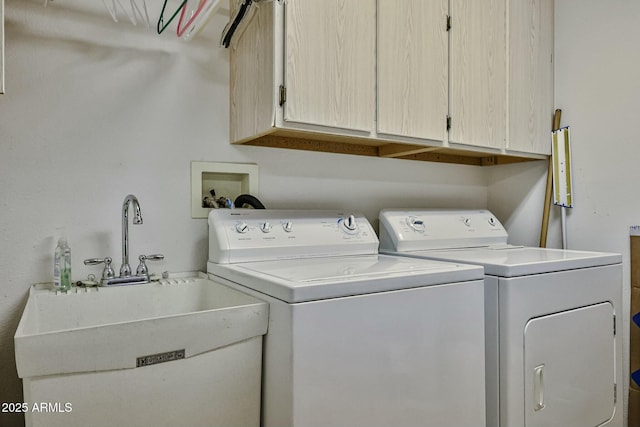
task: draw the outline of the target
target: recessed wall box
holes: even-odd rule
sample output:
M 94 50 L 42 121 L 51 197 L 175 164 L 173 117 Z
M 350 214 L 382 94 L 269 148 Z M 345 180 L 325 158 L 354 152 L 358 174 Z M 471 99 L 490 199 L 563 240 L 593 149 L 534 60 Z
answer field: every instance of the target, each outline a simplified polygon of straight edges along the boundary
M 203 197 L 210 196 L 210 190 L 214 189 L 217 197 L 223 196 L 233 200 L 241 194 L 250 194 L 258 197 L 259 186 L 258 169 L 258 165 L 253 164 L 209 162 L 191 161 L 192 218 L 207 218 L 210 208 L 202 208 Z

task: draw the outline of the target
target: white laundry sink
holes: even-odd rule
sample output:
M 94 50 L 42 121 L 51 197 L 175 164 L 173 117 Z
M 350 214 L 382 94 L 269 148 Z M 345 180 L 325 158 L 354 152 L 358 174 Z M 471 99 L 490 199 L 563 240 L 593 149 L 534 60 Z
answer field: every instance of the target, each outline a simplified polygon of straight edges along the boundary
M 18 376 L 24 378 L 51 375 L 133 368 L 155 363 L 190 357 L 254 337 L 264 335 L 267 329 L 268 305 L 264 302 L 210 280 L 203 274 L 193 274 L 140 285 L 121 286 L 112 288 L 74 288 L 68 293 L 55 292 L 42 285 L 33 285 L 14 339 Z

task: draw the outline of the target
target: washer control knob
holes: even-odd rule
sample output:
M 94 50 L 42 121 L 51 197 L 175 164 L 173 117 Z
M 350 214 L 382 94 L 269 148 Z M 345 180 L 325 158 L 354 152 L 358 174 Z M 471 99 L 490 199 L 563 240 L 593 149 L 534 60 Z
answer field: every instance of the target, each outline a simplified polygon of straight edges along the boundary
M 283 228 L 285 232 L 292 232 L 293 228 L 293 224 L 291 221 L 287 221 L 283 224 Z
M 242 234 L 246 233 L 249 229 L 249 227 L 247 223 L 245 222 L 239 222 L 235 227 L 237 232 Z
M 416 231 L 421 232 L 425 231 L 425 226 L 424 221 L 416 217 L 410 216 L 412 217 L 408 217 L 406 221 L 410 228 L 411 228 Z
M 266 222 L 260 224 L 260 228 L 263 233 L 268 233 L 270 232 L 272 228 L 270 223 L 268 221 L 264 221 Z
M 356 231 L 357 229 L 357 223 L 354 215 L 349 215 L 341 221 L 344 228 L 348 231 Z
M 470 227 L 472 224 L 471 218 L 465 218 L 464 221 L 463 221 L 466 226 Z
M 488 221 L 489 225 L 494 226 L 496 226 L 496 220 L 492 217 L 490 217 Z

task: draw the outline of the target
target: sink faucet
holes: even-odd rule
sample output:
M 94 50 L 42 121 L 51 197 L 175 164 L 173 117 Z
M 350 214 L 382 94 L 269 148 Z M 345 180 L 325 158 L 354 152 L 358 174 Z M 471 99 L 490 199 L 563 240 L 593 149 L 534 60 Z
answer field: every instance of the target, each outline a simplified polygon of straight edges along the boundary
M 134 211 L 133 224 L 141 224 L 143 223 L 140 206 L 137 199 L 134 195 L 130 194 L 125 197 L 122 208 L 122 265 L 120 269 L 120 277 L 126 277 L 131 276 L 131 268 L 129 264 L 129 258 L 128 251 L 129 247 L 128 224 L 128 216 L 129 206 L 132 202 Z
M 127 285 L 148 283 L 151 279 L 148 269 L 145 262 L 148 261 L 157 261 L 165 259 L 162 254 L 144 255 L 139 256 L 140 263 L 137 268 L 135 275 L 133 275 L 129 263 L 129 247 L 128 222 L 129 206 L 133 203 L 134 216 L 132 220 L 133 224 L 143 224 L 140 206 L 137 199 L 134 195 L 130 194 L 125 197 L 122 207 L 122 264 L 119 277 L 115 277 L 115 273 L 111 266 L 112 261 L 111 257 L 84 259 L 84 265 L 90 265 L 105 264 L 100 283 L 100 286 Z

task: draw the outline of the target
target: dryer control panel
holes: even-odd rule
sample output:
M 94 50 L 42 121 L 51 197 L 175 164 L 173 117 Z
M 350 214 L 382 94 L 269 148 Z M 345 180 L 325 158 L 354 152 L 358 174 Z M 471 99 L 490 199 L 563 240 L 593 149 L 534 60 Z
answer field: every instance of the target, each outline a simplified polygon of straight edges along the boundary
M 380 212 L 380 249 L 388 251 L 401 252 L 425 250 L 475 247 L 506 244 L 508 235 L 503 226 L 493 214 L 487 210 L 434 210 L 405 209 L 401 210 L 387 209 Z
M 363 215 L 349 212 L 317 210 L 270 210 L 238 209 L 219 209 L 211 211 L 208 218 L 209 230 L 209 261 L 217 263 L 229 263 L 324 256 L 333 256 L 375 254 L 378 252 L 378 239 L 370 223 Z

